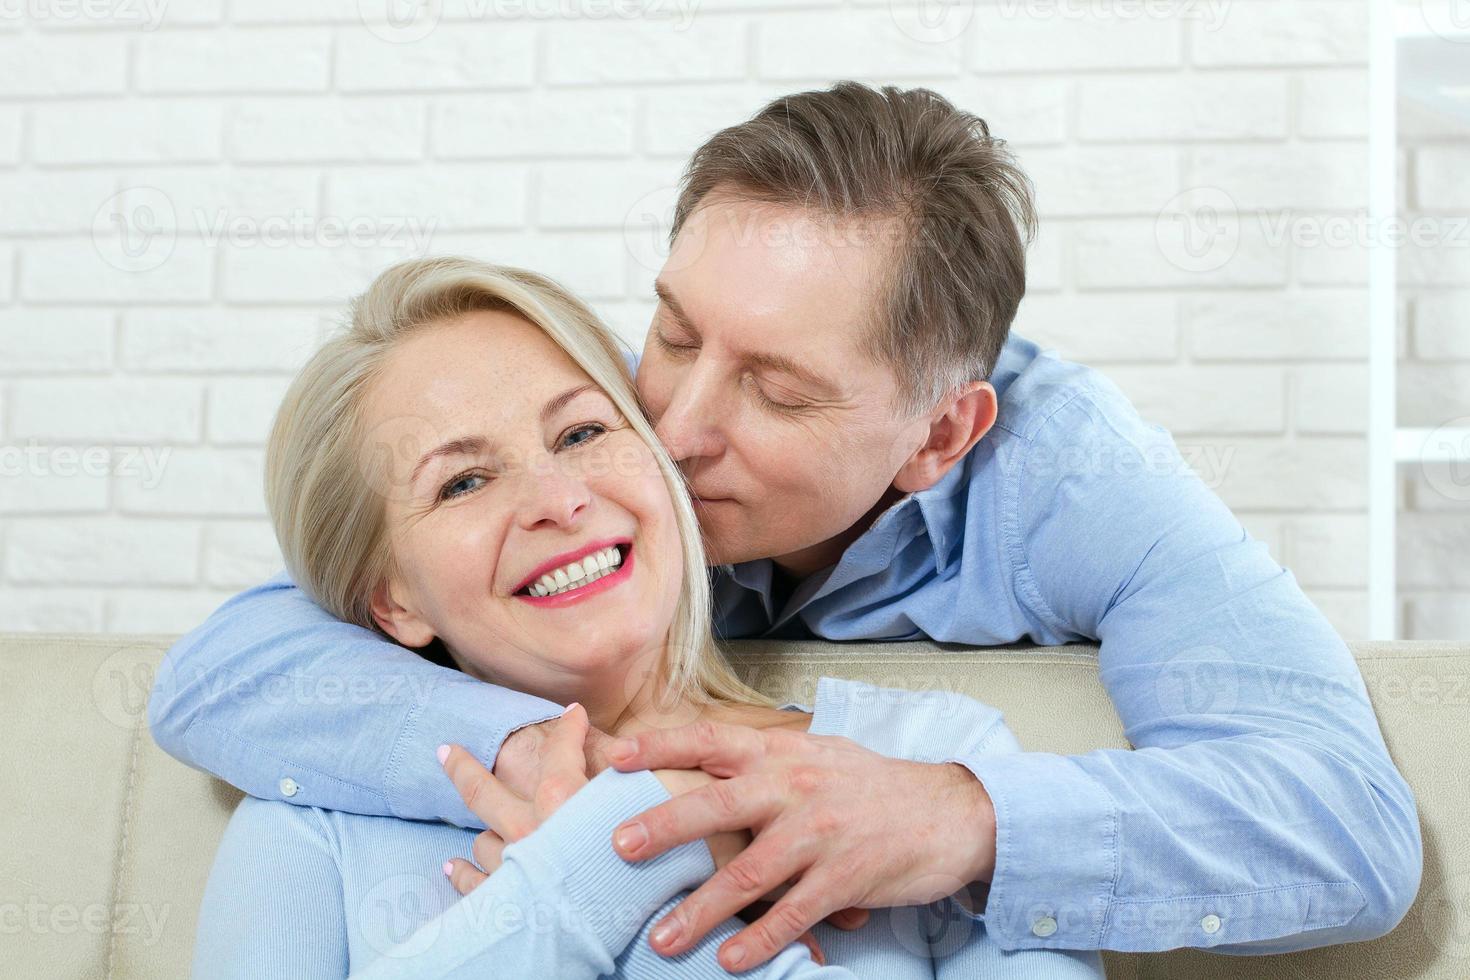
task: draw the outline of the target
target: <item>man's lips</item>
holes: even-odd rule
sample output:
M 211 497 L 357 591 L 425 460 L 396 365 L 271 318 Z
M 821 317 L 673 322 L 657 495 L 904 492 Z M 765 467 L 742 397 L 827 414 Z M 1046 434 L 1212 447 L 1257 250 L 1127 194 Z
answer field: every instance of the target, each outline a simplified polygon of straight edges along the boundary
M 586 556 L 610 546 L 618 546 L 624 553 L 625 558 L 632 539 L 623 537 L 596 540 L 575 550 L 556 555 L 542 563 L 510 591 L 514 594 L 520 592 L 546 574 L 573 561 L 579 561 Z

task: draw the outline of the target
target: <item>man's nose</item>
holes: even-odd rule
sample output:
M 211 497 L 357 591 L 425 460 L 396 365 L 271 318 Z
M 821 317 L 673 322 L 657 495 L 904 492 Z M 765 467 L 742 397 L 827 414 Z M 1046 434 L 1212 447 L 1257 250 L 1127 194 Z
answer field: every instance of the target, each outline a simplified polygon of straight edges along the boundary
M 710 394 L 708 386 L 691 377 L 677 390 L 655 425 L 655 433 L 675 462 L 713 457 L 719 453 L 723 445 L 720 424 L 722 408 Z

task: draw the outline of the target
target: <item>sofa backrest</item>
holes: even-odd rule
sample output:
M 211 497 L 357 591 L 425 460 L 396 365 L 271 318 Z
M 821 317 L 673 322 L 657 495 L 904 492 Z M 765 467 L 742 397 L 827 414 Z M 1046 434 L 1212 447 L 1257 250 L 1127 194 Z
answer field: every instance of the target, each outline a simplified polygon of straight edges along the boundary
M 147 728 L 146 701 L 157 666 L 175 636 L 0 634 L 0 759 L 8 776 L 1 815 L 8 847 L 0 849 L 0 956 L 6 975 L 130 978 L 187 976 L 198 907 L 217 841 L 241 793 L 168 757 L 153 743 Z M 1241 957 L 1186 951 L 1146 955 L 1104 953 L 1110 978 L 1186 980 L 1210 978 L 1422 977 L 1461 980 L 1470 975 L 1470 828 L 1467 824 L 1466 758 L 1470 753 L 1470 644 L 1364 643 L 1353 647 L 1395 760 L 1416 793 L 1424 831 L 1426 867 L 1418 901 L 1395 931 L 1379 940 L 1271 957 Z M 774 696 L 811 703 L 817 677 L 828 674 L 894 687 L 954 690 L 998 706 L 1026 749 L 1066 753 L 1128 745 L 1098 676 L 1096 650 L 1088 646 L 971 648 L 927 643 L 859 644 L 750 642 L 732 644 L 731 657 L 747 680 Z

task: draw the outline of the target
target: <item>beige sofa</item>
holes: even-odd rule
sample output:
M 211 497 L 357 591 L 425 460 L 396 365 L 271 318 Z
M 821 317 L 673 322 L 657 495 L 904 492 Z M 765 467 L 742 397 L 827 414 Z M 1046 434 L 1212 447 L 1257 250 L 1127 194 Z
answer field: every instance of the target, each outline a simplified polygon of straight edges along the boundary
M 0 850 L 0 970 L 5 977 L 177 978 L 188 974 L 196 911 L 218 837 L 240 793 L 168 757 L 151 741 L 145 707 L 154 671 L 173 636 L 0 634 L 0 689 L 3 693 L 4 848 Z M 1470 834 L 1467 760 L 1470 756 L 1470 644 L 1364 643 L 1353 646 L 1394 757 L 1417 794 L 1424 831 L 1425 869 L 1418 901 L 1398 928 L 1380 940 L 1272 957 L 1236 957 L 1185 951 L 1148 955 L 1105 953 L 1111 978 L 1470 978 Z M 1126 745 L 1116 716 L 1098 680 L 1095 648 L 971 648 L 914 643 L 881 645 L 737 643 L 733 655 L 753 683 L 774 694 L 809 701 L 817 677 L 828 673 L 888 686 L 956 689 L 998 706 L 1026 748 L 1069 753 Z M 290 888 L 290 868 L 282 868 L 281 887 Z

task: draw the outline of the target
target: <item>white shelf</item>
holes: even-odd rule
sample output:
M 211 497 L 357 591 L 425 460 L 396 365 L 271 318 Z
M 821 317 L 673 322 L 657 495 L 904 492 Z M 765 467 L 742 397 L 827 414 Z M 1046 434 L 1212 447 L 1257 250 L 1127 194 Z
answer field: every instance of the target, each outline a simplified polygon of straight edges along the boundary
M 1383 236 L 1375 236 L 1369 250 L 1369 329 L 1368 454 L 1369 554 L 1368 625 L 1370 638 L 1384 640 L 1398 637 L 1398 608 L 1396 567 L 1396 531 L 1399 440 L 1395 417 L 1397 372 L 1396 347 L 1397 325 L 1397 266 L 1395 250 L 1384 243 Z M 1397 214 L 1398 186 L 1397 161 L 1398 36 L 1402 25 L 1395 19 L 1406 7 L 1377 1 L 1370 5 L 1369 41 L 1369 217 L 1374 227 L 1387 227 Z
M 1470 428 L 1452 428 L 1442 427 L 1434 429 L 1400 427 L 1395 432 L 1395 461 L 1400 463 L 1415 462 L 1435 463 L 1470 462 Z

